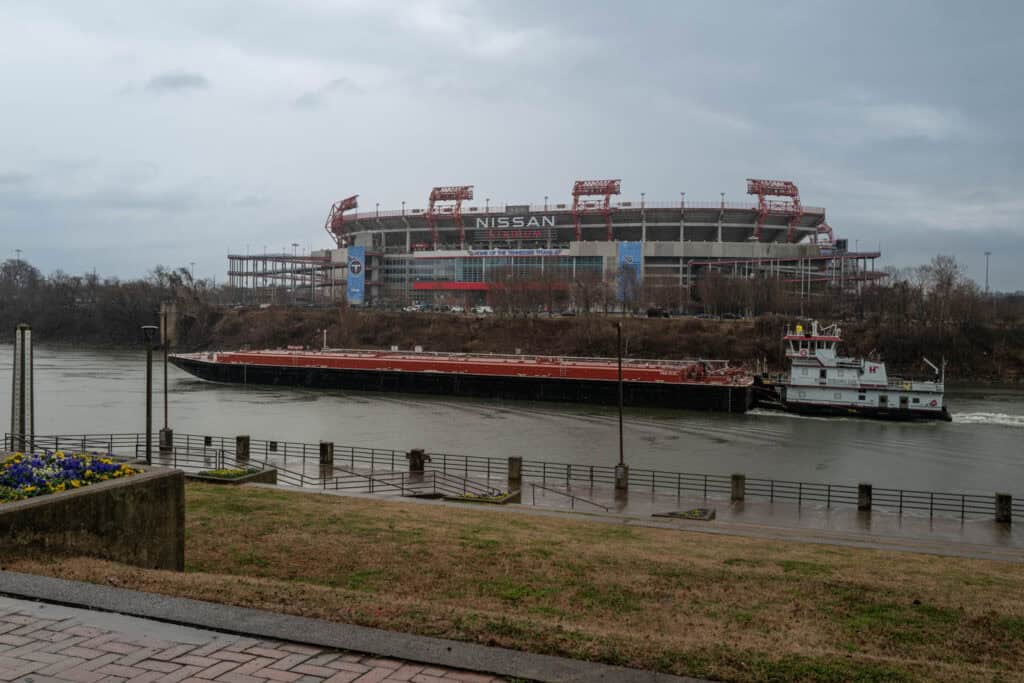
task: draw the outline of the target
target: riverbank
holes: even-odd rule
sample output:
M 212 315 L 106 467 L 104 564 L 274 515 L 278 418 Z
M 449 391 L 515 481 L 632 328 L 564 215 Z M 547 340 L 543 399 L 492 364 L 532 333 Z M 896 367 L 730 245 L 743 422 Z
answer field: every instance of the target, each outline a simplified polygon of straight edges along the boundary
M 781 337 L 796 320 L 776 315 L 742 320 L 668 319 L 606 316 L 532 317 L 473 316 L 442 313 L 406 313 L 288 307 L 241 309 L 201 307 L 181 314 L 179 349 L 188 350 L 254 348 L 278 348 L 290 345 L 320 347 L 325 329 L 329 346 L 341 348 L 411 348 L 422 345 L 423 350 L 585 356 L 614 356 L 616 352 L 616 324 L 622 322 L 624 355 L 636 358 L 704 358 L 729 360 L 737 364 L 765 364 L 774 372 L 785 368 Z M 840 323 L 849 353 L 860 356 L 878 352 L 895 372 L 929 377 L 931 370 L 921 361 L 924 356 L 939 364 L 944 357 L 949 362 L 947 377 L 953 381 L 1018 385 L 1024 382 L 1024 326 L 1009 328 L 990 326 L 926 329 L 903 322 L 896 324 L 867 320 Z
M 809 680 L 971 680 L 1013 677 L 1024 665 L 1024 575 L 1015 564 L 745 538 L 721 537 L 664 529 L 627 527 L 580 520 L 251 488 L 239 489 L 190 484 L 187 488 L 187 569 L 184 574 L 143 570 L 100 561 L 52 558 L 5 560 L 4 568 L 329 620 L 730 681 Z

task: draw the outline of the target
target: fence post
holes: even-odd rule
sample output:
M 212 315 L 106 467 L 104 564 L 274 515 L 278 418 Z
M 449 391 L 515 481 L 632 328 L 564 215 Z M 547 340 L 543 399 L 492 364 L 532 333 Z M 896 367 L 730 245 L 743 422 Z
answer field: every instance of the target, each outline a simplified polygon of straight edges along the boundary
M 872 511 L 873 492 L 873 488 L 871 484 L 867 483 L 858 483 L 858 502 L 857 506 L 858 511 Z
M 246 462 L 249 460 L 250 448 L 250 435 L 237 435 L 236 440 L 235 459 L 240 462 Z M 224 450 L 223 442 L 220 450 Z
M 425 449 L 412 449 L 406 454 L 409 464 L 409 471 L 410 473 L 422 475 L 425 469 L 425 462 L 430 459 L 426 453 Z
M 732 475 L 731 480 L 731 502 L 741 502 L 745 500 L 745 475 L 737 473 Z
M 1012 495 L 998 492 L 995 496 L 995 521 L 999 523 L 1012 524 Z
M 319 445 L 320 465 L 326 465 L 333 466 L 334 462 L 334 442 L 321 441 Z
M 173 448 L 173 429 L 165 428 L 167 429 L 161 429 L 159 433 L 159 453 L 163 456 L 169 454 Z
M 614 468 L 614 479 L 615 483 L 614 487 L 616 492 L 624 492 L 628 491 L 629 483 L 629 466 L 623 463 L 619 463 Z
M 522 457 L 509 456 L 507 469 L 508 473 L 508 492 L 521 490 L 522 482 Z

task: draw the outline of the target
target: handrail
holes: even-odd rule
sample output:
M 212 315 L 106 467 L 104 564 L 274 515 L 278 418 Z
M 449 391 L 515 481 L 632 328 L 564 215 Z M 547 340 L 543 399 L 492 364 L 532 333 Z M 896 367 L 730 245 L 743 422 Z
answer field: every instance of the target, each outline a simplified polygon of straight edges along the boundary
M 431 453 L 423 479 L 439 489 L 455 493 L 473 492 L 488 495 L 501 493 L 489 484 L 508 475 L 507 460 L 483 456 Z M 995 513 L 994 494 L 941 492 L 881 487 L 873 487 L 874 505 L 903 513 L 907 510 L 954 513 L 964 520 L 968 513 Z M 817 502 L 828 506 L 857 504 L 857 487 L 852 485 L 792 481 L 751 477 L 745 480 L 746 496 L 774 501 Z M 681 496 L 687 491 L 705 498 L 730 494 L 729 475 L 686 473 L 637 468 L 630 471 L 629 482 L 632 487 L 653 492 L 661 491 Z M 575 498 L 603 507 L 584 498 L 550 488 L 549 482 L 570 487 L 574 482 L 607 485 L 615 480 L 612 466 L 522 460 L 522 476 L 538 482 L 527 482 L 544 490 Z M 330 480 L 287 469 L 287 457 L 298 458 L 305 467 L 319 458 L 319 444 L 280 441 L 250 440 L 250 463 L 259 462 L 254 456 L 263 457 L 262 466 L 275 466 L 288 483 L 297 481 L 299 486 L 327 487 Z M 375 478 L 381 486 L 402 489 L 402 480 L 395 485 L 398 463 L 406 457 L 404 451 L 335 445 L 335 457 L 349 464 L 334 466 L 366 481 Z M 144 434 L 134 433 L 38 435 L 32 441 L 32 449 L 77 448 L 83 446 L 115 455 L 120 447 L 123 455 L 139 456 L 144 446 Z M 172 459 L 199 450 L 205 458 L 208 451 L 235 460 L 235 438 L 185 434 L 176 434 Z M 1012 507 L 1015 515 L 1024 515 L 1024 497 L 1013 496 Z M 155 463 L 163 459 L 153 434 L 153 455 Z M 4 448 L 12 444 L 15 437 L 8 433 L 4 435 Z M 356 464 L 369 465 L 370 474 L 357 471 Z M 468 478 L 471 473 L 477 474 L 488 484 Z M 383 473 L 376 468 L 392 467 Z
M 580 500 L 594 506 L 602 509 L 608 512 L 610 508 L 580 496 L 566 492 L 533 483 L 531 483 L 533 500 L 533 505 L 536 505 L 536 490 L 537 488 L 570 498 L 570 506 L 574 511 L 574 504 L 575 500 Z

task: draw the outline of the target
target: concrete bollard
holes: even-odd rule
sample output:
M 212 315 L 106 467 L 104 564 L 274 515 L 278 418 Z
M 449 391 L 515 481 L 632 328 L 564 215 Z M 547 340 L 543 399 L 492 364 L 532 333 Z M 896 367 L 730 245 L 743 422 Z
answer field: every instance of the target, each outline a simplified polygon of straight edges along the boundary
M 508 491 L 522 490 L 522 457 L 508 457 Z
M 425 463 L 430 461 L 430 456 L 426 453 L 425 449 L 412 449 L 405 455 L 409 462 L 409 472 L 413 474 L 423 474 L 425 470 Z
M 624 464 L 617 464 L 614 469 L 615 489 L 616 492 L 624 492 L 628 491 L 629 481 L 629 466 Z
M 745 500 L 745 474 L 733 474 L 731 478 L 731 502 L 741 502 Z
M 1012 524 L 1012 495 L 998 492 L 995 496 L 995 521 L 999 523 Z
M 159 430 L 159 451 L 161 455 L 168 455 L 172 453 L 173 449 L 173 430 L 168 428 Z
M 872 506 L 873 488 L 871 484 L 865 483 L 860 483 L 858 486 L 858 511 L 872 511 Z
M 334 442 L 321 441 L 319 445 L 320 463 L 322 465 L 328 465 L 333 466 L 334 462 Z
M 250 455 L 250 435 L 237 435 L 236 439 L 235 460 L 242 462 L 248 462 Z

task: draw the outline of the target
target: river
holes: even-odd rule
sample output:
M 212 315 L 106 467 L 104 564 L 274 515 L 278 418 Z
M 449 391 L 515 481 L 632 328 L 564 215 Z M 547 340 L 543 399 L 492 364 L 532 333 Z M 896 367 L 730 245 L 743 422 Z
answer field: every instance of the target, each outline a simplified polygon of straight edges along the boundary
M 626 461 L 635 467 L 712 474 L 743 472 L 749 476 L 843 484 L 867 481 L 878 486 L 988 494 L 998 490 L 1024 496 L 1024 389 L 960 388 L 946 391 L 953 423 L 892 423 L 859 419 L 811 418 L 758 410 L 742 415 L 643 409 L 626 410 L 624 434 Z M 618 458 L 617 414 L 614 408 L 527 402 L 513 402 L 212 384 L 196 379 L 170 365 L 168 382 L 170 425 L 177 433 L 225 435 L 249 434 L 254 438 L 312 442 L 331 439 L 338 444 L 399 449 L 422 447 L 429 451 L 578 463 L 613 464 Z M 67 348 L 35 348 L 37 434 L 144 432 L 145 353 Z M 0 410 L 7 428 L 10 413 L 12 346 L 0 344 Z M 162 426 L 162 364 L 158 355 L 154 362 L 154 429 Z

